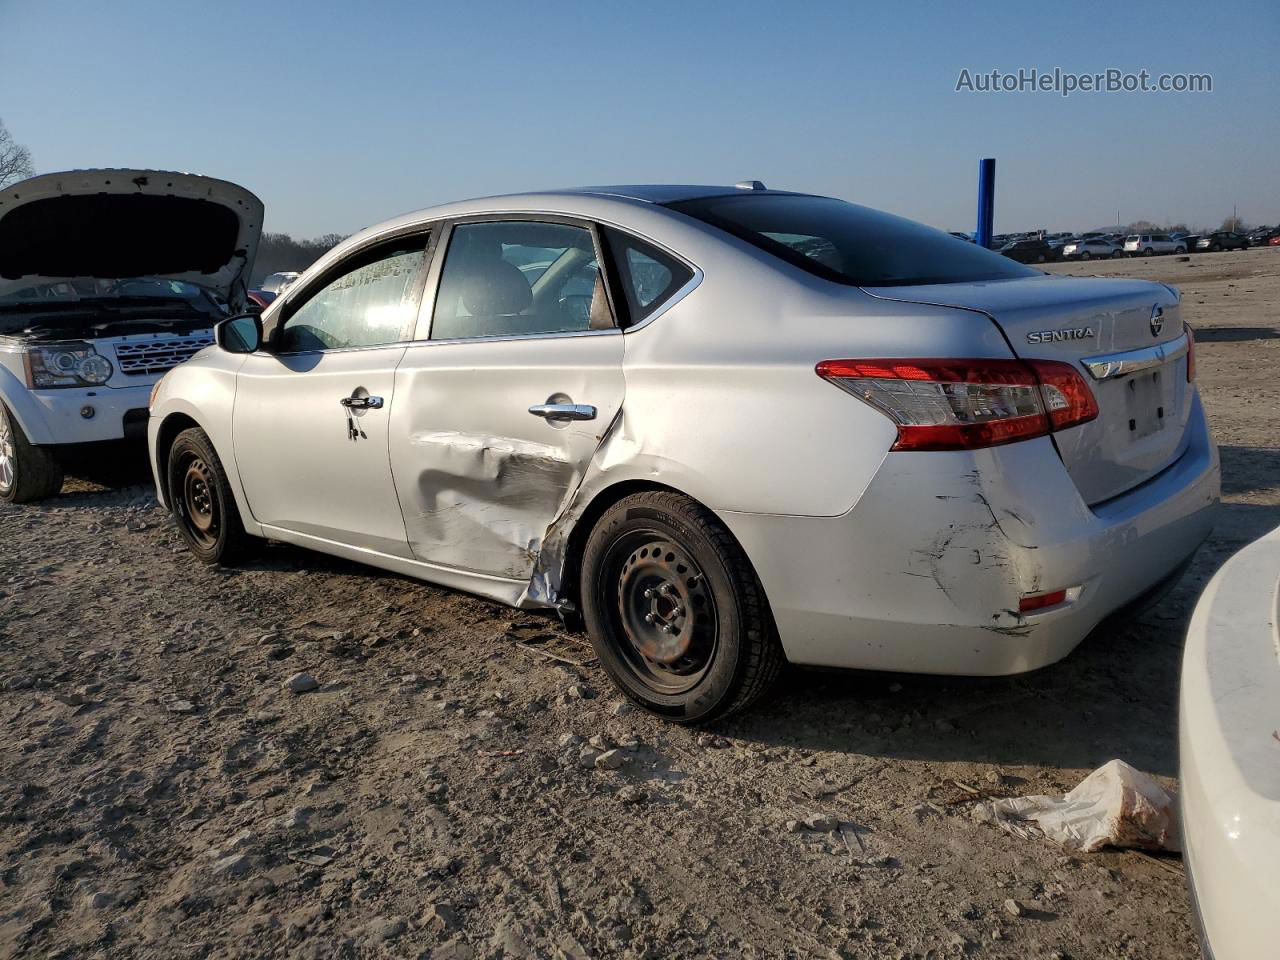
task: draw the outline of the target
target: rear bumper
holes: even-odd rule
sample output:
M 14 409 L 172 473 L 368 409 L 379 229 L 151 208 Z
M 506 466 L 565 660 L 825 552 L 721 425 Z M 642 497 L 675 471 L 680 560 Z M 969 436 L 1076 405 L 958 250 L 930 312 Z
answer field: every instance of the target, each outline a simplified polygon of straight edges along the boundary
M 766 591 L 788 659 L 799 664 L 960 675 L 1000 675 L 1032 670 L 1064 657 L 1102 620 L 1173 574 L 1210 532 L 1219 492 L 1219 462 L 1198 396 L 1193 403 L 1188 449 L 1178 461 L 1135 490 L 1091 509 L 1081 500 L 1048 437 L 980 451 L 889 454 L 859 502 L 842 517 L 822 518 L 722 512 L 721 516 L 749 555 Z M 1068 589 L 1067 603 L 1023 616 L 1018 610 L 1020 596 Z

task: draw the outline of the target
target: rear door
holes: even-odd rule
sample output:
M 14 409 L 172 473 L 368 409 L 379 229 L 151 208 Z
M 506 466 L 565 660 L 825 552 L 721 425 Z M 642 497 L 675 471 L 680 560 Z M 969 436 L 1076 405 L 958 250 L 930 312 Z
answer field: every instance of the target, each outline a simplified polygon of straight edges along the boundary
M 546 531 L 578 486 L 623 402 L 623 341 L 603 270 L 599 241 L 591 225 L 564 219 L 486 218 L 451 225 L 427 288 L 435 303 L 424 308 L 416 340 L 408 346 L 396 373 L 389 456 L 413 556 L 442 567 L 511 580 L 529 579 Z
M 1061 455 L 1084 501 L 1093 504 L 1125 492 L 1169 465 L 1185 450 L 1193 393 L 1187 378 L 1188 336 L 1182 320 L 1177 296 L 1168 287 L 1139 280 L 1045 276 L 990 283 L 868 288 L 868 292 L 886 298 L 962 307 L 986 313 L 999 325 L 1018 357 L 1069 361 L 1082 371 L 1097 400 L 1099 414 L 1096 420 L 1053 434 Z

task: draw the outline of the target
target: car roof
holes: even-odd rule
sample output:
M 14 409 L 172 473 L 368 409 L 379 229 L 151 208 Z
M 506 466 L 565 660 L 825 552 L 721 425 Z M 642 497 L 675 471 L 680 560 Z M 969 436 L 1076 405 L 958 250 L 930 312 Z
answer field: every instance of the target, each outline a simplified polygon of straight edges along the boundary
M 790 191 L 758 189 L 728 185 L 660 184 L 634 184 L 626 185 L 585 186 L 535 192 L 539 194 L 607 196 L 622 198 L 658 204 L 664 204 L 709 197 L 746 194 L 755 195 L 769 194 L 804 195 Z

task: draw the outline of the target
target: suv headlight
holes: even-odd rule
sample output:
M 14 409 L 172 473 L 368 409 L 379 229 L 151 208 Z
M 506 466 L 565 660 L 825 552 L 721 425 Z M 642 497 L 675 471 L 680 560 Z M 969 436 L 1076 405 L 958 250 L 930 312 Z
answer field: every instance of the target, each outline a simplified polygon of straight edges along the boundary
M 98 386 L 107 382 L 115 370 L 107 358 L 97 353 L 92 345 L 85 343 L 68 343 L 52 345 L 28 347 L 24 355 L 28 386 L 37 389 L 68 387 Z

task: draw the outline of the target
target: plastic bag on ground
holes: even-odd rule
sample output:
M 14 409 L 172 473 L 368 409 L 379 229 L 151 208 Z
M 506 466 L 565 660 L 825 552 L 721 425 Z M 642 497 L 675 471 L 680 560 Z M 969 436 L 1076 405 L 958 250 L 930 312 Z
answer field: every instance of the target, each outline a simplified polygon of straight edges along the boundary
M 1175 797 L 1171 795 L 1149 776 L 1117 758 L 1097 769 L 1064 796 L 1039 795 L 994 800 L 984 805 L 986 814 L 1008 832 L 1026 838 L 1044 837 L 1058 842 L 1069 849 L 1086 853 L 1095 852 L 1106 846 L 1178 852 L 1181 848 Z

